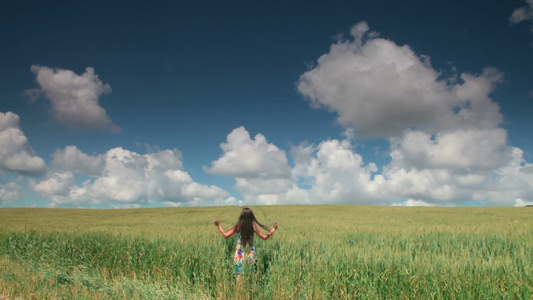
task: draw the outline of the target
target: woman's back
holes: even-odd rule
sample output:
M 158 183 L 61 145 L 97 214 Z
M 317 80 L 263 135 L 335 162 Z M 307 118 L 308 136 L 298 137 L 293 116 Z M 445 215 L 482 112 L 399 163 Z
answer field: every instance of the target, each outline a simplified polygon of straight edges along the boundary
M 246 243 L 246 245 L 243 241 L 241 237 L 241 231 L 238 231 L 238 236 L 237 243 L 241 245 L 243 248 L 247 246 L 252 247 L 253 249 L 254 245 L 254 237 L 253 233 L 251 237 Z

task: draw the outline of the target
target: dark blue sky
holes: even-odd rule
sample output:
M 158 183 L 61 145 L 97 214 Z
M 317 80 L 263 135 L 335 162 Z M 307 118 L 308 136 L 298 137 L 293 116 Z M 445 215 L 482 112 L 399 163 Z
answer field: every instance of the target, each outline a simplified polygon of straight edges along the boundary
M 399 1 L 271 1 L 257 4 L 249 1 L 224 2 L 216 1 L 168 1 L 155 3 L 144 1 L 9 1 L 0 5 L 0 112 L 13 112 L 20 117 L 20 126 L 35 154 L 43 159 L 51 170 L 52 152 L 72 144 L 84 153 L 97 156 L 117 146 L 145 155 L 147 145 L 161 149 L 179 149 L 185 170 L 196 181 L 202 184 L 219 186 L 238 199 L 243 196 L 233 186 L 234 178 L 204 171 L 224 153 L 219 146 L 233 129 L 243 125 L 252 137 L 260 133 L 271 143 L 285 151 L 291 166 L 290 148 L 303 142 L 315 145 L 329 139 L 342 139 L 346 126 L 338 125 L 336 112 L 313 107 L 296 89 L 300 76 L 317 65 L 317 59 L 330 51 L 330 46 L 348 35 L 352 26 L 364 20 L 384 38 L 400 46 L 408 45 L 416 55 L 430 56 L 432 68 L 446 75 L 453 72 L 479 74 L 487 67 L 496 67 L 503 75 L 503 81 L 497 84 L 490 96 L 500 107 L 504 121 L 500 126 L 508 131 L 508 145 L 523 149 L 525 161 L 533 161 L 533 144 L 530 140 L 532 99 L 533 37 L 530 20 L 511 25 L 509 19 L 515 8 L 527 6 L 524 0 L 454 1 Z M 29 69 L 33 65 L 68 70 L 80 75 L 90 66 L 102 82 L 111 85 L 112 92 L 98 98 L 99 104 L 122 132 L 114 133 L 105 130 L 72 128 L 57 121 L 46 95 L 32 103 L 23 94 L 25 90 L 39 88 L 35 74 Z M 363 156 L 364 163 L 375 162 L 380 169 L 391 161 L 388 138 L 360 138 L 353 140 L 354 152 Z M 29 205 L 37 193 L 25 185 L 28 179 L 18 179 L 24 193 L 20 201 L 5 201 L 4 205 Z M 15 173 L 3 170 L 4 183 L 10 182 Z M 78 184 L 89 178 L 82 174 L 76 177 Z M 30 179 L 38 183 L 43 177 Z

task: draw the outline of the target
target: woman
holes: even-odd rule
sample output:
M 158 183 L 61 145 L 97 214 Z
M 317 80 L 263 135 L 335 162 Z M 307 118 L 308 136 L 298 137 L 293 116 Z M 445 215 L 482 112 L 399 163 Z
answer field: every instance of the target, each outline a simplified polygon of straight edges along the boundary
M 278 226 L 277 222 L 274 223 L 272 231 L 266 226 L 260 223 L 255 217 L 252 210 L 249 208 L 243 208 L 236 224 L 226 233 L 217 219 L 213 223 L 217 226 L 221 234 L 226 238 L 231 236 L 236 233 L 239 234 L 234 257 L 234 261 L 237 284 L 239 284 L 241 275 L 243 271 L 243 267 L 244 263 L 248 263 L 255 264 L 256 260 L 256 252 L 254 244 L 254 231 L 261 239 L 266 240 L 272 236 L 275 231 L 277 230 Z M 266 235 L 260 231 L 256 224 L 270 232 Z M 245 252 L 246 246 L 249 246 L 247 250 Z

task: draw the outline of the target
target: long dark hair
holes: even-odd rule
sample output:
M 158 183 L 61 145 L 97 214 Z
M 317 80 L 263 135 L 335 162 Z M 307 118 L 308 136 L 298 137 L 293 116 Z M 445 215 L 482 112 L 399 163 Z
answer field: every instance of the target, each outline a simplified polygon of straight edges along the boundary
M 252 210 L 249 208 L 245 207 L 242 211 L 234 228 L 241 233 L 241 242 L 242 246 L 246 246 L 247 243 L 250 247 L 253 243 L 253 236 L 254 232 L 253 227 L 253 223 L 254 223 L 260 226 L 265 230 L 270 231 L 268 227 L 260 223 L 255 217 Z

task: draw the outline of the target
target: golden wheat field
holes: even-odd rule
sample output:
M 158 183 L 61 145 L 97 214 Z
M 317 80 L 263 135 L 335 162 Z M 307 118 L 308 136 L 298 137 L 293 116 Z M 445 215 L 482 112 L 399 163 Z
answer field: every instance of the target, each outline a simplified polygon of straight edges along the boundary
M 533 208 L 498 208 L 464 207 L 451 208 L 354 206 L 251 206 L 258 220 L 265 224 L 279 223 L 279 230 L 267 241 L 256 239 L 258 262 L 256 269 L 246 270 L 241 287 L 237 291 L 232 259 L 236 241 L 235 236 L 225 240 L 212 223 L 217 218 L 226 230 L 234 224 L 240 212 L 240 207 L 164 208 L 109 210 L 69 209 L 0 209 L 0 299 L 318 299 L 533 299 Z

